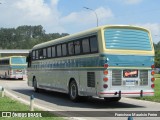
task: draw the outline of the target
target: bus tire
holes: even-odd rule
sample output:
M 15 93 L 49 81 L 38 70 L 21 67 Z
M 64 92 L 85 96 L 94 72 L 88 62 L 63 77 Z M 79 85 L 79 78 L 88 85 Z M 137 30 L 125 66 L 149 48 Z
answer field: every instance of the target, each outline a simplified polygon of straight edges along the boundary
M 107 102 L 117 102 L 122 98 L 120 97 L 106 97 L 103 99 Z
M 78 102 L 79 101 L 78 88 L 76 83 L 75 80 L 72 80 L 69 85 L 69 95 L 70 99 L 74 102 Z
M 33 84 L 34 90 L 35 92 L 39 92 L 39 88 L 37 86 L 37 81 L 35 77 L 33 79 Z

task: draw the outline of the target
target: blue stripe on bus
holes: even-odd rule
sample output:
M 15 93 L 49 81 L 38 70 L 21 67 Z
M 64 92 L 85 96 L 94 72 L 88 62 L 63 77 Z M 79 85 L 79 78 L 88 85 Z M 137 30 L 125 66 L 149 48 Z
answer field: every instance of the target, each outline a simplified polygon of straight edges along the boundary
M 141 30 L 122 29 L 109 28 L 111 29 L 106 29 L 104 32 L 105 40 L 106 44 L 106 48 L 109 49 L 121 49 L 138 50 L 149 50 L 147 51 L 151 50 L 151 46 L 148 34 L 149 33 Z
M 51 63 L 51 60 L 48 64 L 47 62 L 40 65 L 36 64 L 32 65 L 35 66 L 33 67 L 38 69 L 55 68 L 73 68 L 90 67 L 103 67 L 105 63 L 108 63 L 110 67 L 149 67 L 154 64 L 154 57 L 152 56 L 147 56 L 129 55 L 117 55 L 101 54 L 100 57 L 96 56 L 98 57 L 81 58 L 72 59 L 68 60 L 64 60 L 54 61 Z
M 28 67 L 26 66 L 16 66 L 12 65 L 11 68 L 14 69 L 23 69 Z
M 118 66 L 123 67 L 123 66 L 126 67 L 137 67 L 135 66 L 140 67 L 149 67 L 154 64 L 154 57 L 152 56 L 146 56 L 130 55 L 101 55 L 104 57 L 109 60 L 108 61 L 109 66 L 115 66 L 120 67 Z

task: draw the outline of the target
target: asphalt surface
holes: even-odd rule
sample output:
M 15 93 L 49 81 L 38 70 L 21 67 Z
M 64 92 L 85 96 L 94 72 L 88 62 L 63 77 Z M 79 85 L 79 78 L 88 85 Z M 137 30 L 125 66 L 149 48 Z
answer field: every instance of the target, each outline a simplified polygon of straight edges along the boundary
M 127 98 L 122 98 L 119 102 L 115 103 L 116 102 L 111 102 L 107 103 L 102 99 L 95 98 L 91 98 L 86 101 L 78 103 L 74 103 L 70 101 L 68 95 L 60 93 L 48 91 L 41 90 L 40 93 L 34 93 L 33 88 L 28 86 L 27 84 L 27 80 L 6 80 L 0 79 L 0 86 L 4 87 L 6 91 L 16 96 L 16 97 L 29 102 L 30 100 L 30 96 L 34 94 L 35 100 L 35 105 L 40 106 L 46 110 L 53 111 L 64 111 L 61 113 L 67 114 L 71 117 L 78 117 L 79 119 L 98 120 L 96 119 L 113 120 L 126 120 L 129 118 L 127 117 L 114 117 L 113 115 L 117 114 L 121 114 L 123 113 L 127 114 L 127 111 L 133 111 L 130 113 L 133 113 L 137 111 L 142 111 L 137 113 L 138 114 L 143 113 L 147 113 L 147 114 L 153 111 L 160 111 L 160 103 L 152 102 L 145 101 Z M 159 120 L 160 118 L 160 117 L 133 117 L 134 120 Z M 68 111 L 70 112 L 65 112 Z M 111 117 L 106 117 L 109 116 Z

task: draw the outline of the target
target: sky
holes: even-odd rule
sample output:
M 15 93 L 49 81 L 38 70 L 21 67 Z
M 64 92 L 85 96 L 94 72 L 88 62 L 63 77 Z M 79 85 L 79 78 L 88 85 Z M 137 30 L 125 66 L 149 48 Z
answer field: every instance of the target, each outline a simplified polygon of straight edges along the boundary
M 160 40 L 160 0 L 0 0 L 0 28 L 15 28 L 22 25 L 42 25 L 46 32 L 47 33 L 67 33 L 72 34 L 96 27 L 97 23 L 95 12 L 97 14 L 98 20 L 98 26 L 105 25 L 134 25 L 144 27 L 150 30 L 151 32 L 154 43 L 158 43 Z M 87 7 L 93 10 L 88 10 L 83 7 Z

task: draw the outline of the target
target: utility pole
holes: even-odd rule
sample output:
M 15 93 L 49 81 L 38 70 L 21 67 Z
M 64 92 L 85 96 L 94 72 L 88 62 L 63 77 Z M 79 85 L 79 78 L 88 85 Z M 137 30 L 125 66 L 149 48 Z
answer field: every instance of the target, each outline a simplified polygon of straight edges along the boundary
M 94 12 L 94 13 L 96 17 L 97 23 L 97 28 L 98 26 L 98 17 L 96 12 L 95 11 L 95 10 L 92 9 L 87 7 L 82 7 L 88 10 L 91 10 L 93 12 Z

